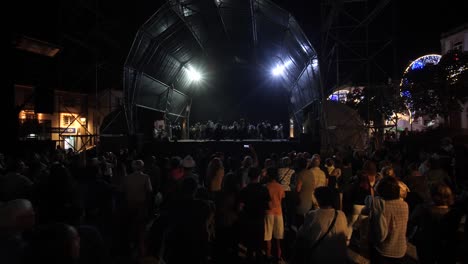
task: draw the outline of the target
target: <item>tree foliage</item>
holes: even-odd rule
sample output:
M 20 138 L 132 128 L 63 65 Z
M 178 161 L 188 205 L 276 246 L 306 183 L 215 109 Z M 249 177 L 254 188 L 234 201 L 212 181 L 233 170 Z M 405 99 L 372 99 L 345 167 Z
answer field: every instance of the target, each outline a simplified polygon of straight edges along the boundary
M 468 56 L 466 52 L 452 51 L 441 57 L 438 65 L 426 65 L 422 68 L 411 70 L 404 75 L 401 89 L 406 103 L 415 113 L 415 116 L 428 116 L 432 118 L 439 116 L 447 117 L 450 112 L 457 111 L 461 111 L 460 102 L 466 101 L 468 89 Z
M 399 113 L 406 112 L 409 107 L 416 117 L 423 116 L 434 118 L 439 115 L 445 118 L 453 111 L 461 111 L 460 102 L 462 103 L 468 100 L 468 52 L 452 51 L 441 57 L 437 65 L 428 64 L 423 67 L 408 71 L 403 77 L 401 88 L 390 84 L 368 86 L 362 89 L 355 89 L 348 94 L 346 104 L 356 110 L 368 125 L 372 120 L 376 124 L 382 124 L 382 120 L 389 119 L 395 113 Z
M 451 96 L 455 96 L 459 100 L 467 101 L 468 97 L 468 52 L 462 52 L 457 50 L 453 50 L 448 53 L 442 57 L 438 65 L 439 70 L 444 78 L 444 83 L 447 87 L 448 92 Z
M 382 85 L 378 85 L 366 87 L 362 89 L 356 89 L 349 93 L 346 104 L 352 108 L 356 109 L 365 122 L 369 124 L 371 120 L 375 124 L 380 124 L 385 120 L 389 119 L 395 113 L 406 111 L 406 107 L 403 100 L 395 86 L 391 84 L 386 84 Z

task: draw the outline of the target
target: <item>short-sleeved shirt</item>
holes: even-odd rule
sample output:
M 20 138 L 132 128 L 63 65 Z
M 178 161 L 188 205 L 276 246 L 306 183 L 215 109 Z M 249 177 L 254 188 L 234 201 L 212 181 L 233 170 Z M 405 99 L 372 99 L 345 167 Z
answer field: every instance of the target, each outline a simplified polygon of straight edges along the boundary
M 313 251 L 307 250 L 315 245 L 320 238 L 326 233 L 334 219 L 335 213 L 335 209 L 317 209 L 308 212 L 305 217 L 304 224 L 299 228 L 297 236 L 297 246 L 305 248 L 308 255 L 310 254 L 310 263 L 346 263 L 347 254 L 346 241 L 346 235 L 348 231 L 346 216 L 342 211 L 338 210 L 335 222 L 330 231 L 327 235 Z
M 278 170 L 279 178 L 281 181 L 280 183 L 285 191 L 291 191 L 291 187 L 290 187 L 292 175 L 294 174 L 294 170 L 290 168 L 279 168 Z
M 281 202 L 282 200 L 285 196 L 285 192 L 282 185 L 275 181 L 271 181 L 273 182 L 269 182 L 266 186 L 268 190 L 270 198 L 269 205 L 269 210 L 267 210 L 266 214 L 269 215 L 282 215 L 282 211 Z
M 152 191 L 150 179 L 148 175 L 141 172 L 135 172 L 128 175 L 125 179 L 123 188 L 126 195 L 127 201 L 130 204 L 138 204 L 146 201 L 147 197 L 146 198 L 147 193 Z
M 315 188 L 314 182 L 313 175 L 310 170 L 304 169 L 306 170 L 303 170 L 298 173 L 297 182 L 302 184 L 299 193 L 298 192 L 300 202 L 297 207 L 296 209 L 296 213 L 299 214 L 304 214 L 308 212 L 311 208 L 312 207 L 313 195 Z
M 327 181 L 325 173 L 318 167 L 314 167 L 310 169 L 309 169 L 313 176 L 314 184 L 314 189 L 318 187 L 327 186 Z
M 394 200 L 386 200 L 385 203 L 384 215 L 388 224 L 389 231 L 387 236 L 384 241 L 380 242 L 375 246 L 378 252 L 382 255 L 387 257 L 400 258 L 404 256 L 406 252 L 407 248 L 406 234 L 407 226 L 409 215 L 409 210 L 408 206 L 406 202 L 400 199 Z

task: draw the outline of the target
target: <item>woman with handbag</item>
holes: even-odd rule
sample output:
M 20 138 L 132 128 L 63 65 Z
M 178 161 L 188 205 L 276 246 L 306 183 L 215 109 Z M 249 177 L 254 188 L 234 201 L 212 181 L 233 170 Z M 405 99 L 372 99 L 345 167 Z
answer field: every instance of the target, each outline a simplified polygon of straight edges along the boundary
M 317 210 L 312 210 L 306 215 L 304 223 L 298 231 L 294 255 L 292 261 L 293 264 L 312 263 L 347 263 L 347 248 L 346 244 L 347 224 L 346 217 L 342 211 L 333 209 L 335 196 L 332 190 L 326 186 L 315 188 L 315 196 L 319 206 Z

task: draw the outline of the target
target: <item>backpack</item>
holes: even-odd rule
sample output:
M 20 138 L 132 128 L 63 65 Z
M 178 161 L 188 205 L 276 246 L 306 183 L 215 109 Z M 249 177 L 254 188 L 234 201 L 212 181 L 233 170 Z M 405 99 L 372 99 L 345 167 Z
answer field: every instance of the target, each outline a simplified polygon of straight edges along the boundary
M 385 201 L 381 197 L 375 196 L 377 197 L 368 196 L 366 199 L 366 205 L 369 205 L 370 212 L 369 213 L 370 231 L 369 229 L 370 239 L 371 243 L 376 244 L 383 242 L 386 238 L 389 232 L 389 225 L 385 216 Z

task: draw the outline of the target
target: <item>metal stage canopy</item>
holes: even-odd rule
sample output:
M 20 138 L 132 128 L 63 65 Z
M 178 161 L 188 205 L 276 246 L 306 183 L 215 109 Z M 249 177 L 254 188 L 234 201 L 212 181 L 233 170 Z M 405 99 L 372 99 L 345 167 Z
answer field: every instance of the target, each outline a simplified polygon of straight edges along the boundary
M 289 112 L 295 119 L 295 123 L 301 127 L 303 118 L 302 110 L 313 102 L 323 99 L 317 54 L 296 20 L 290 13 L 268 0 L 170 0 L 145 22 L 137 33 L 125 63 L 124 72 L 125 113 L 130 135 L 140 132 L 138 109 L 142 108 L 165 114 L 165 118 L 172 120 L 189 117 L 191 104 L 190 89 L 191 84 L 190 71 L 203 65 L 214 65 L 225 62 L 253 64 L 272 69 L 276 67 L 281 79 L 281 85 L 289 92 Z

